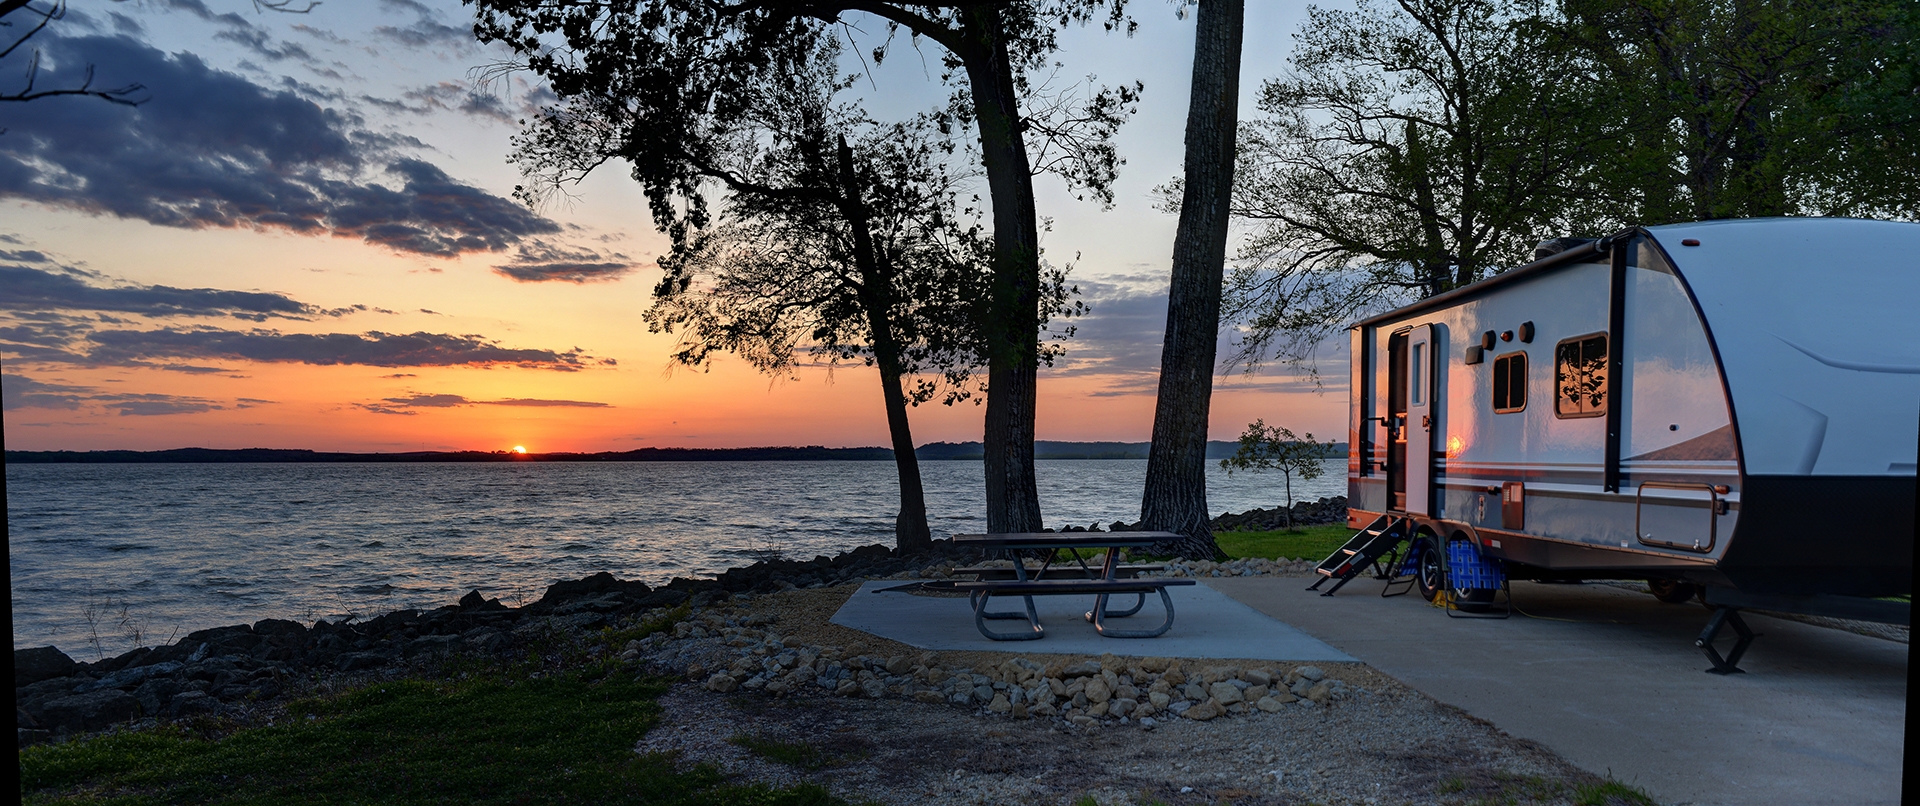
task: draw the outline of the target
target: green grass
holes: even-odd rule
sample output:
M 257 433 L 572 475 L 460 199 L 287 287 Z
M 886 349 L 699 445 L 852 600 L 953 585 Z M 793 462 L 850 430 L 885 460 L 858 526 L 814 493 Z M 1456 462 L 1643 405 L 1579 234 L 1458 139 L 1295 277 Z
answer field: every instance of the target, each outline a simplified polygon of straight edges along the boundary
M 677 769 L 669 756 L 636 754 L 632 747 L 658 720 L 657 700 L 669 681 L 621 673 L 595 678 L 611 667 L 599 666 L 582 673 L 478 677 L 461 680 L 401 680 L 371 685 L 334 698 L 294 702 L 280 725 L 235 730 L 217 738 L 178 727 L 108 735 L 64 744 L 32 747 L 20 752 L 21 794 L 26 803 L 170 804 L 175 803 L 290 803 L 499 804 L 537 802 L 697 804 L 838 804 L 825 790 L 809 785 L 784 790 L 729 784 L 711 766 Z
M 803 770 L 818 770 L 830 765 L 832 760 L 817 747 L 801 742 L 787 742 L 755 735 L 741 734 L 733 737 L 729 741 L 765 759 Z
M 1300 559 L 1320 560 L 1326 558 L 1353 536 L 1354 530 L 1343 524 L 1323 524 L 1295 529 L 1251 532 L 1216 532 L 1214 537 L 1221 550 L 1233 558 Z
M 1656 806 L 1656 801 L 1643 791 L 1617 781 L 1608 780 L 1601 783 L 1577 787 L 1574 802 L 1579 806 Z

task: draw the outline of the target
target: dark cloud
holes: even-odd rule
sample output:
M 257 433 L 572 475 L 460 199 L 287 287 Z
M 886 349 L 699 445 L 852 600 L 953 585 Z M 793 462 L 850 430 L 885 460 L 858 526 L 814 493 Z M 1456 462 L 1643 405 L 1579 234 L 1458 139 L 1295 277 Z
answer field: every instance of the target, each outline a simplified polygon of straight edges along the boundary
M 506 366 L 575 372 L 597 361 L 578 350 L 564 351 L 507 348 L 481 336 L 425 333 L 391 334 L 374 331 L 363 334 L 302 334 L 260 329 L 242 332 L 207 328 L 191 329 L 162 328 L 151 330 L 100 330 L 89 335 L 93 348 L 86 357 L 99 364 L 138 364 L 157 359 L 217 359 L 319 365 L 361 365 L 387 367 L 455 366 L 488 367 Z
M 95 69 L 100 84 L 140 80 L 152 97 L 136 108 L 61 98 L 25 105 L 12 116 L 0 145 L 0 197 L 15 197 L 53 206 L 183 228 L 257 228 L 358 238 L 401 251 L 440 256 L 504 249 L 530 237 L 560 232 L 558 225 L 510 201 L 455 180 L 431 164 L 395 154 L 397 148 L 419 146 L 417 140 L 367 132 L 353 114 L 319 106 L 296 88 L 265 88 L 238 75 L 211 68 L 191 53 L 168 55 L 123 35 L 72 38 L 50 37 L 41 45 L 48 57 L 42 78 L 48 85 L 77 83 L 83 70 Z
M 411 48 L 422 49 L 437 46 L 463 51 L 475 49 L 478 45 L 472 28 L 444 24 L 430 17 L 423 15 L 410 24 L 403 26 L 380 26 L 373 29 L 373 33 L 376 37 Z
M 388 398 L 384 401 L 401 407 L 414 408 L 448 408 L 468 404 L 468 400 L 464 396 L 449 394 L 418 394 L 400 398 Z
M 314 27 L 302 23 L 292 25 L 291 29 L 318 41 L 334 45 L 351 45 L 349 41 L 330 30 Z
M 99 401 L 107 408 L 115 410 L 122 416 L 151 416 L 198 413 L 226 408 L 212 401 L 199 398 L 158 394 L 117 394 L 96 396 L 95 400 Z
M 1088 393 L 1096 397 L 1157 394 L 1167 312 L 1167 279 L 1163 276 L 1136 274 L 1075 281 L 1090 312 L 1071 321 L 1076 335 L 1062 343 L 1067 350 L 1046 373 L 1054 377 L 1097 376 L 1105 381 L 1106 389 Z M 1317 376 L 1311 367 L 1274 364 L 1262 365 L 1252 377 L 1230 362 L 1237 350 L 1236 335 L 1231 326 L 1222 328 L 1216 344 L 1215 389 L 1272 393 L 1344 389 L 1345 375 Z M 1344 338 L 1330 339 L 1314 357 L 1318 364 L 1344 365 L 1346 346 Z
M 0 373 L 0 408 L 9 411 L 22 408 L 79 409 L 90 397 L 91 388 L 44 383 L 25 376 L 8 373 Z
M 1082 292 L 1081 298 L 1090 306 L 1088 314 L 1071 320 L 1076 335 L 1064 342 L 1066 352 L 1047 373 L 1056 376 L 1097 375 L 1153 376 L 1148 392 L 1156 386 L 1167 308 L 1166 278 L 1147 275 L 1115 275 L 1097 279 L 1072 281 Z
M 523 406 L 530 407 L 568 407 L 591 408 L 612 408 L 610 404 L 600 402 L 540 399 L 509 398 L 500 400 L 486 401 L 474 401 L 482 405 Z
M 610 404 L 599 402 L 546 399 L 510 398 L 495 400 L 473 400 L 456 394 L 413 394 L 403 397 L 392 397 L 371 403 L 359 403 L 354 405 L 369 412 L 383 414 L 409 415 L 416 414 L 410 409 L 429 408 L 448 408 L 473 405 L 485 405 L 537 407 L 612 408 Z
M 515 255 L 509 263 L 493 267 L 495 272 L 520 282 L 564 281 L 577 284 L 618 278 L 632 271 L 636 267 L 626 256 L 617 252 L 603 254 L 592 249 L 561 246 L 537 238 L 517 245 Z
M 302 47 L 289 43 L 276 44 L 270 34 L 241 14 L 233 12 L 217 13 L 200 0 L 163 0 L 160 5 L 170 10 L 184 12 L 218 25 L 222 28 L 214 34 L 214 38 L 234 42 L 259 55 L 273 61 L 279 61 L 292 58 L 310 62 L 314 57 Z
M 219 402 L 202 398 L 149 393 L 102 393 L 91 387 L 45 383 L 25 376 L 0 372 L 0 408 L 7 410 L 30 408 L 77 410 L 90 403 L 98 404 L 125 416 L 147 416 L 204 412 L 225 409 Z
M 0 265 L 0 309 L 45 311 L 54 310 L 79 310 L 143 314 L 151 316 L 232 316 L 259 321 L 271 316 L 294 318 L 319 315 L 342 315 L 355 309 L 324 310 L 278 294 L 208 289 L 186 289 L 163 286 L 130 285 L 115 287 L 92 286 L 70 272 L 43 270 L 20 265 Z

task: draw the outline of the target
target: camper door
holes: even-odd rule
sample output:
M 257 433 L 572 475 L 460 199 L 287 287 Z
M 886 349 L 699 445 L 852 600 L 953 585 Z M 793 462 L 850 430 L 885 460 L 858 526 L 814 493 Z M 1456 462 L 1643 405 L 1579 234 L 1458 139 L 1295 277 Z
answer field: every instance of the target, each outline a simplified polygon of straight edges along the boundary
M 1405 352 L 1406 368 L 1407 413 L 1403 431 L 1405 435 L 1405 473 L 1406 511 L 1411 514 L 1429 515 L 1432 495 L 1432 437 L 1435 421 L 1433 405 L 1434 390 L 1433 329 L 1432 325 L 1418 325 L 1409 333 Z

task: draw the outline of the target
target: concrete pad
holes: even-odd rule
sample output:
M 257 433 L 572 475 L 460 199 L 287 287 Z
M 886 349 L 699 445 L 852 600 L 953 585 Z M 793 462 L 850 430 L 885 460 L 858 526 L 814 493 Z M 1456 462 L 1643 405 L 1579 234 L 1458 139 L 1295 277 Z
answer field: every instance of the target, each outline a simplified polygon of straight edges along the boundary
M 1106 652 L 1121 656 L 1352 662 L 1355 658 L 1208 587 L 1198 586 L 1169 588 L 1177 618 L 1168 633 L 1153 639 L 1102 638 L 1082 616 L 1093 604 L 1093 596 L 1035 596 L 1036 610 L 1047 633 L 1042 639 L 1026 641 L 994 641 L 979 634 L 967 598 L 922 596 L 899 591 L 879 592 L 905 583 L 894 581 L 867 581 L 834 615 L 831 622 L 924 649 L 950 651 L 984 651 L 1098 655 Z M 1157 596 L 1151 595 L 1139 614 L 1110 623 L 1128 628 L 1149 628 L 1159 624 L 1164 615 Z M 1010 610 L 1021 607 L 1018 598 L 995 599 L 991 610 Z M 989 628 L 1008 632 L 1025 623 L 1018 621 L 989 621 Z M 1131 605 L 1131 595 L 1117 598 L 1111 605 Z
M 1360 578 L 1330 598 L 1303 591 L 1310 579 L 1225 578 L 1202 581 L 1267 614 L 1292 623 L 1424 693 L 1489 721 L 1509 734 L 1538 741 L 1580 767 L 1643 788 L 1664 802 L 1707 804 L 1895 804 L 1900 802 L 1908 653 L 1907 645 L 1792 621 L 1742 613 L 1759 636 L 1739 665 L 1748 673 L 1724 676 L 1703 673 L 1710 663 L 1692 644 L 1709 616 L 1701 605 L 1663 605 L 1652 596 L 1607 585 L 1513 583 L 1518 612 L 1506 620 L 1453 619 L 1414 595 L 1380 598 L 1381 582 Z M 1730 628 L 1718 643 L 1724 652 L 1732 643 Z

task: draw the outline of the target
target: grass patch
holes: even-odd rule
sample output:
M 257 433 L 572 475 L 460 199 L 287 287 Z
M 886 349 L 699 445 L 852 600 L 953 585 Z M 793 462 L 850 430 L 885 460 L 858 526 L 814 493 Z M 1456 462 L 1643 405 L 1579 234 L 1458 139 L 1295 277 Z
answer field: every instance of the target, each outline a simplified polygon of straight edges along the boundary
M 803 742 L 788 742 L 752 734 L 738 734 L 728 741 L 765 759 L 802 770 L 813 771 L 841 765 L 868 756 L 863 742 L 855 742 L 850 746 L 845 743 L 830 742 L 827 748 Z
M 1574 802 L 1579 806 L 1657 806 L 1656 801 L 1646 793 L 1634 787 L 1612 780 L 1608 780 L 1600 783 L 1581 786 L 1576 788 Z
M 788 742 L 747 734 L 733 736 L 729 741 L 767 760 L 804 770 L 819 770 L 831 763 L 826 754 L 815 746 L 802 742 Z
M 1353 536 L 1355 530 L 1343 524 L 1325 524 L 1303 527 L 1293 530 L 1215 532 L 1214 537 L 1221 550 L 1233 558 L 1300 559 L 1320 560 L 1326 558 Z
M 701 804 L 839 804 L 822 788 L 806 785 L 785 790 L 729 784 L 710 766 L 677 771 L 668 756 L 634 754 L 632 745 L 659 721 L 657 700 L 668 680 L 575 673 L 524 678 L 499 676 L 464 680 L 403 680 L 374 684 L 331 699 L 297 701 L 288 706 L 286 724 L 238 730 L 215 740 L 176 727 L 110 735 L 58 745 L 33 747 L 20 751 L 21 794 L 25 803 L 293 803 L 498 804 L 538 802 Z

